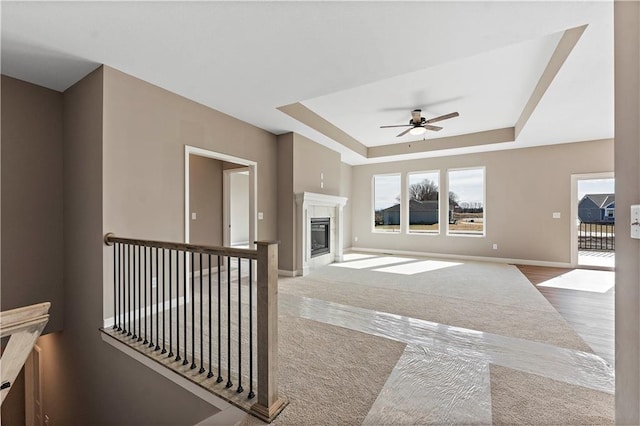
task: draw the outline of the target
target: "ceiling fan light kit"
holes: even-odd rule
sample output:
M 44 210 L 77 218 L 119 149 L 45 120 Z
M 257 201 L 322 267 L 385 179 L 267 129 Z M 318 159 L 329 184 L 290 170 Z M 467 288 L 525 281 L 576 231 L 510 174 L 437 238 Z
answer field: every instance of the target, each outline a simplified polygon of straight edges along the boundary
M 442 127 L 430 125 L 432 123 L 460 116 L 458 112 L 454 112 L 440 116 L 427 120 L 421 116 L 421 109 L 416 109 L 411 112 L 412 117 L 409 121 L 409 124 L 403 125 L 394 125 L 380 126 L 380 128 L 405 127 L 412 127 L 409 129 L 405 130 L 395 137 L 401 137 L 408 133 L 412 135 L 417 136 L 424 134 L 427 130 L 436 131 L 442 130 Z
M 409 132 L 412 135 L 417 136 L 421 135 L 425 133 L 427 129 L 421 126 L 417 126 L 412 128 L 411 128 Z

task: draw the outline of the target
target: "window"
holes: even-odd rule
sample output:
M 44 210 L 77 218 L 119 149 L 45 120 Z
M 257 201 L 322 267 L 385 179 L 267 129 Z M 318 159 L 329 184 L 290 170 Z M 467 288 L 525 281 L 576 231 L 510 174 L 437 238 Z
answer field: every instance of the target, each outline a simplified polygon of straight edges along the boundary
M 412 173 L 408 174 L 408 182 L 409 224 L 408 233 L 439 233 L 439 171 L 427 172 Z
M 398 233 L 400 230 L 400 203 L 401 179 L 399 174 L 391 175 L 374 175 L 373 180 L 374 219 L 374 232 L 389 232 Z
M 449 209 L 448 232 L 451 235 L 485 235 L 485 205 L 484 182 L 485 168 L 474 168 L 470 169 L 448 170 Z

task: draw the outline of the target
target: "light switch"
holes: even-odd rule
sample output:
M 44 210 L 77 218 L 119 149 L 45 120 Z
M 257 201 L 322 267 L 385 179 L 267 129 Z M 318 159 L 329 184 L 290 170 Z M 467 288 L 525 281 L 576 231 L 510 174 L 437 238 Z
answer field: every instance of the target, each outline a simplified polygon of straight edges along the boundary
M 192 212 L 191 217 L 192 220 L 196 220 L 197 217 L 196 212 Z
M 322 181 L 320 185 L 322 189 L 324 186 L 323 182 Z
M 561 213 L 559 212 L 553 212 L 552 215 L 553 218 L 556 219 L 560 219 L 561 217 Z
M 630 212 L 631 210 L 630 225 L 630 237 L 636 239 L 640 239 L 640 205 L 631 205 Z
M 258 220 L 263 220 L 263 212 L 258 212 Z

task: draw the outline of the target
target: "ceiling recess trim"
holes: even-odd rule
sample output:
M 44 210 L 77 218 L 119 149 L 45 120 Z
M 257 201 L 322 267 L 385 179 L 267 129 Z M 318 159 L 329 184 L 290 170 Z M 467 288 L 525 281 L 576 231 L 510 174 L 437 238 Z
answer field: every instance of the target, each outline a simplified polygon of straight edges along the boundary
M 467 147 L 492 144 L 498 143 L 511 142 L 515 141 L 515 130 L 512 126 L 507 128 L 497 129 L 467 134 L 454 136 L 422 140 L 399 144 L 392 144 L 373 147 L 368 148 L 368 153 L 367 158 L 374 158 L 406 154 L 420 153 L 425 152 Z
M 560 40 L 537 84 L 515 125 L 515 137 L 516 139 L 526 125 L 529 119 L 566 60 L 578 42 L 588 25 L 584 25 L 566 30 Z

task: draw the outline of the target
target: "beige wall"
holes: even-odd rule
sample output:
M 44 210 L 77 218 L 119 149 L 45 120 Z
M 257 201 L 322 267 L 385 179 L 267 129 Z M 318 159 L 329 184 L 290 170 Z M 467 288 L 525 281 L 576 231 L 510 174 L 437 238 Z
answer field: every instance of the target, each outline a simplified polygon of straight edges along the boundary
M 258 239 L 275 239 L 277 235 L 277 169 L 276 137 L 265 131 L 105 66 L 104 197 L 105 202 L 104 227 L 117 234 L 184 242 L 184 146 L 188 145 L 258 162 L 258 211 L 264 212 L 264 219 L 258 222 Z
M 615 50 L 615 121 L 616 221 L 623 230 L 616 233 L 616 245 L 615 342 L 616 358 L 615 362 L 616 376 L 616 424 L 640 425 L 640 261 L 640 241 L 631 239 L 629 233 L 630 214 L 629 205 L 640 204 L 640 130 L 639 126 L 640 108 L 640 4 L 635 2 L 616 1 L 614 6 Z
M 277 136 L 278 164 L 278 238 L 280 242 L 279 247 L 279 269 L 290 271 L 294 270 L 294 263 L 296 242 L 295 235 L 295 202 L 293 186 L 294 182 L 293 165 L 293 154 L 294 150 L 293 146 L 294 136 L 293 132 Z
M 293 154 L 293 189 L 294 193 L 305 192 L 311 192 L 330 195 L 339 195 L 340 191 L 341 162 L 341 158 L 340 154 L 317 143 L 303 136 L 294 133 Z M 324 178 L 321 180 L 321 173 Z M 322 188 L 321 181 L 323 182 Z
M 358 166 L 353 167 L 352 201 L 352 238 L 358 237 L 359 241 L 353 243 L 353 247 L 458 255 L 570 263 L 570 244 L 571 174 L 594 172 L 609 172 L 613 170 L 613 140 L 608 140 L 475 154 Z M 444 183 L 447 168 L 486 167 L 485 177 L 486 187 L 486 237 L 446 236 L 444 228 L 439 235 L 413 235 L 372 233 L 372 217 L 371 182 L 374 174 L 418 171 L 441 170 L 441 182 Z M 552 219 L 552 212 L 561 212 L 561 219 Z M 498 244 L 498 250 L 492 250 L 492 244 Z
M 349 184 L 343 184 L 341 178 L 343 167 L 338 153 L 295 133 L 289 133 L 278 136 L 278 204 L 279 208 L 278 229 L 278 237 L 280 241 L 279 254 L 279 270 L 294 271 L 302 268 L 295 265 L 296 251 L 296 231 L 295 226 L 296 215 L 295 194 L 302 192 L 310 192 L 331 195 L 339 195 L 344 191 L 348 191 Z
M 223 245 L 222 224 L 222 161 L 196 155 L 190 155 L 189 171 L 190 177 L 189 187 L 190 191 L 189 202 L 190 214 L 196 212 L 196 220 L 190 219 L 190 243 L 197 244 L 219 246 Z
M 340 191 L 339 195 L 348 198 L 347 203 L 344 208 L 343 217 L 344 222 L 343 227 L 343 248 L 348 248 L 352 247 L 352 202 L 351 200 L 353 167 L 345 163 L 341 163 L 340 184 Z
M 63 327 L 63 172 L 62 93 L 8 77 L 2 76 L 1 82 L 2 98 L 1 132 L 2 144 L 1 182 L 2 210 L 2 287 L 1 309 L 6 310 L 45 301 L 52 302 L 49 322 L 43 332 L 60 331 Z

